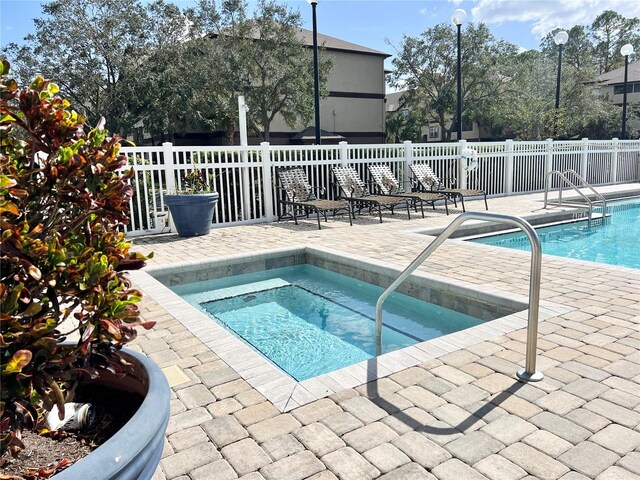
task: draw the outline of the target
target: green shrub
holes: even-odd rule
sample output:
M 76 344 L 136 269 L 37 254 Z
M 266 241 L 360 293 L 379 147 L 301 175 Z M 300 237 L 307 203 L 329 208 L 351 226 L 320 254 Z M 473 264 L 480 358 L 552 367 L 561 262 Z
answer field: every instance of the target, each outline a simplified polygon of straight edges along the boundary
M 9 77 L 9 64 L 5 60 L 0 67 L 0 221 L 2 229 L 0 252 L 1 347 L 0 448 L 15 455 L 23 446 L 19 436 L 23 428 L 34 429 L 41 427 L 44 414 L 55 404 L 64 411 L 63 404 L 72 393 L 80 371 L 95 374 L 98 369 L 121 370 L 124 364 L 119 354 L 121 346 L 135 337 L 135 326 L 151 327 L 153 323 L 142 323 L 136 305 L 142 294 L 132 288 L 122 270 L 142 268 L 145 257 L 132 252 L 120 228 L 128 219 L 132 189 L 128 182 L 134 171 L 120 171 L 126 164 L 125 156 L 119 154 L 119 137 L 110 137 L 101 125 L 85 133 L 83 116 L 70 109 L 69 102 L 57 96 L 58 86 L 38 77 L 27 88 L 19 88 L 16 81 Z M 80 335 L 79 341 L 68 348 L 58 346 L 72 331 Z

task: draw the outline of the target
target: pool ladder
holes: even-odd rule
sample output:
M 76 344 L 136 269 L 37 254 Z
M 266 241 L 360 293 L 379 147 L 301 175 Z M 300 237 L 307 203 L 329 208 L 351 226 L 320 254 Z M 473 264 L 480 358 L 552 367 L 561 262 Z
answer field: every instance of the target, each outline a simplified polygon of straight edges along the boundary
M 602 215 L 601 219 L 603 224 L 607 214 L 606 199 L 599 193 L 580 175 L 574 169 L 569 169 L 562 172 L 555 170 L 548 172 L 545 177 L 544 208 L 546 209 L 548 205 L 563 206 L 562 197 L 565 183 L 572 187 L 589 206 L 588 215 L 588 223 L 591 227 L 592 221 L 594 203 L 602 203 Z M 548 200 L 548 196 L 550 185 L 550 179 L 553 175 L 561 178 L 559 189 L 559 193 L 557 202 L 552 202 Z M 589 188 L 596 198 L 595 202 L 582 193 L 576 185 L 572 182 L 568 176 L 569 174 L 578 179 L 582 186 Z M 565 205 L 572 206 L 583 206 L 585 205 L 574 203 L 565 203 Z
M 527 236 L 531 245 L 531 258 L 527 336 L 526 360 L 525 367 L 519 369 L 516 373 L 518 379 L 524 382 L 533 381 L 539 381 L 543 379 L 543 374 L 536 370 L 536 358 L 538 323 L 541 271 L 541 247 L 539 238 L 533 227 L 525 220 L 516 216 L 484 212 L 468 212 L 462 214 L 452 221 L 450 225 L 446 228 L 414 260 L 379 297 L 376 304 L 376 325 L 375 334 L 376 352 L 379 356 L 382 351 L 382 306 L 387 297 L 448 238 L 459 228 L 461 224 L 469 220 L 477 220 L 492 221 L 519 227 Z

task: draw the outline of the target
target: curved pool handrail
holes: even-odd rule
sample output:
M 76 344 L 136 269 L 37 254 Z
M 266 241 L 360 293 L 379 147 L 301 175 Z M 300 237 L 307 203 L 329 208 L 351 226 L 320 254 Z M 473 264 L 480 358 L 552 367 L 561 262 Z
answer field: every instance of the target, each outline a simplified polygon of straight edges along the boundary
M 472 219 L 490 221 L 512 225 L 520 228 L 527 236 L 531 245 L 531 264 L 529 294 L 529 307 L 527 333 L 527 343 L 525 368 L 518 369 L 517 376 L 522 381 L 540 381 L 543 377 L 542 373 L 536 371 L 536 357 L 541 274 L 541 246 L 539 238 L 534 228 L 525 220 L 516 216 L 486 212 L 468 212 L 462 214 L 452 221 L 450 225 L 446 228 L 414 260 L 379 297 L 376 304 L 376 325 L 375 338 L 377 355 L 381 355 L 382 331 L 382 306 L 387 297 L 421 264 L 448 238 L 457 230 L 462 223 Z

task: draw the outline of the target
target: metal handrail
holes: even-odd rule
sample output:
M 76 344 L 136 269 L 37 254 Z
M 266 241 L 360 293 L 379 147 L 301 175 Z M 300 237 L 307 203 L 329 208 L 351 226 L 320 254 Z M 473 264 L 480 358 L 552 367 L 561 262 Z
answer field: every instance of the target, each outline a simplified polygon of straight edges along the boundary
M 422 263 L 447 239 L 455 232 L 462 223 L 472 219 L 491 221 L 513 225 L 518 227 L 526 233 L 531 245 L 531 262 L 529 296 L 529 307 L 527 333 L 527 343 L 525 368 L 518 369 L 517 376 L 522 381 L 540 381 L 543 377 L 542 373 L 536 371 L 536 357 L 541 270 L 541 247 L 539 237 L 531 225 L 523 219 L 515 216 L 484 212 L 468 212 L 462 214 L 451 222 L 436 238 L 396 279 L 390 286 L 385 289 L 378 299 L 376 305 L 376 326 L 375 337 L 377 355 L 381 355 L 382 331 L 382 306 L 387 297 Z
M 549 185 L 549 178 L 553 175 L 559 176 L 564 181 L 560 183 L 558 201 L 557 206 L 562 206 L 562 195 L 564 187 L 564 182 L 565 182 L 575 190 L 589 206 L 588 222 L 590 227 L 593 213 L 593 202 L 583 193 L 579 189 L 565 174 L 567 172 L 572 172 L 593 190 L 595 191 L 591 185 L 589 184 L 573 170 L 568 170 L 564 173 L 557 170 L 552 170 L 546 174 L 545 179 L 544 204 L 545 210 L 550 202 L 548 201 Z M 606 201 L 605 199 L 603 208 L 602 219 L 604 221 L 606 214 Z
M 573 169 L 568 169 L 563 172 L 566 175 L 568 173 L 572 174 L 581 182 L 583 186 L 589 188 L 592 193 L 602 202 L 603 206 L 603 219 L 607 209 L 606 206 L 606 199 L 603 195 L 596 191 L 592 185 L 586 181 L 586 179 Z

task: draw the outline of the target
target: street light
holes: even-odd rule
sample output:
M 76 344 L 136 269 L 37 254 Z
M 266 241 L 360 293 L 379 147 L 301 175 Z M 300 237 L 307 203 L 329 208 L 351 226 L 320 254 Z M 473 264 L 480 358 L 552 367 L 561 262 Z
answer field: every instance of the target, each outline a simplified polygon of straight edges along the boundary
M 319 0 L 306 0 L 312 7 L 313 31 L 313 49 L 314 71 L 314 84 L 315 106 L 315 126 L 316 146 L 321 144 L 320 113 L 319 94 L 319 78 L 318 55 L 317 28 L 316 7 Z
M 451 19 L 452 23 L 457 26 L 457 112 L 456 119 L 457 139 L 458 141 L 462 139 L 462 92 L 461 61 L 461 26 L 466 20 L 466 12 L 462 9 L 456 9 L 452 14 Z
M 562 53 L 564 45 L 568 40 L 569 37 L 567 31 L 558 31 L 553 38 L 555 44 L 559 46 L 559 51 L 558 64 L 557 75 L 556 92 L 555 107 L 554 136 L 556 136 L 557 132 L 558 115 L 560 99 L 560 91 L 561 71 Z
M 626 117 L 627 95 L 628 64 L 628 56 L 634 53 L 634 47 L 630 44 L 626 44 L 621 48 L 620 52 L 625 58 L 624 82 L 623 101 L 622 126 L 621 140 L 626 138 Z

